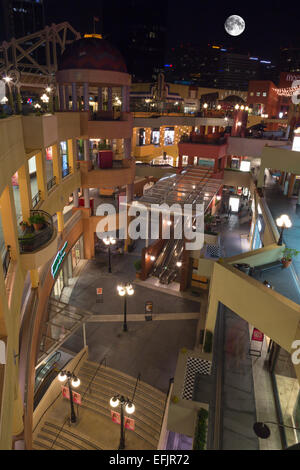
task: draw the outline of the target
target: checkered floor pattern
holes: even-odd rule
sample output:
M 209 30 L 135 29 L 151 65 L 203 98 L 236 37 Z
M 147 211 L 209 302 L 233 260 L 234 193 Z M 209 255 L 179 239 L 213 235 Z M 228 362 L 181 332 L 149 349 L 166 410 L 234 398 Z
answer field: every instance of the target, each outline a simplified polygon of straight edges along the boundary
M 188 400 L 192 400 L 193 398 L 194 387 L 195 377 L 197 373 L 203 375 L 210 375 L 211 371 L 211 362 L 206 360 L 200 359 L 201 358 L 188 357 L 186 364 L 186 370 L 183 390 L 182 394 L 182 398 Z
M 213 258 L 220 258 L 220 249 L 218 245 L 207 245 L 206 250 L 206 255 Z

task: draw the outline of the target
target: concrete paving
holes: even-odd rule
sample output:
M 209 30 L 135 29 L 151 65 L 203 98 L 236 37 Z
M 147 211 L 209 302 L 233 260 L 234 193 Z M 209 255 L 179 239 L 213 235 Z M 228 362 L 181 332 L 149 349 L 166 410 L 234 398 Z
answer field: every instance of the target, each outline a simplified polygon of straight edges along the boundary
M 186 297 L 170 295 L 163 291 L 146 288 L 139 283 L 134 285 L 135 294 L 127 299 L 128 331 L 124 333 L 122 328 L 124 299 L 117 294 L 117 284 L 135 281 L 135 274 L 134 261 L 139 258 L 142 245 L 141 241 L 132 253 L 122 255 L 118 254 L 112 255 L 112 274 L 107 272 L 108 261 L 105 253 L 98 255 L 96 259 L 88 262 L 83 268 L 69 298 L 69 304 L 89 311 L 94 315 L 99 317 L 99 321 L 86 324 L 87 344 L 89 348 L 89 359 L 98 363 L 105 355 L 108 366 L 127 373 L 132 376 L 142 375 L 142 380 L 165 392 L 168 388 L 170 378 L 174 376 L 178 352 L 182 348 L 193 349 L 195 344 L 197 324 L 197 311 L 200 315 L 200 306 L 199 301 L 193 301 Z M 69 350 L 77 352 L 83 347 L 83 335 L 81 329 L 62 345 Z M 153 313 L 156 321 L 145 321 L 145 301 L 153 301 Z M 103 288 L 103 303 L 96 303 L 96 290 L 99 286 Z M 163 314 L 163 321 L 156 320 L 159 314 Z M 106 320 L 115 320 L 105 322 L 105 316 L 114 316 Z M 134 321 L 138 316 L 142 317 L 138 321 Z M 166 319 L 169 313 L 171 318 Z

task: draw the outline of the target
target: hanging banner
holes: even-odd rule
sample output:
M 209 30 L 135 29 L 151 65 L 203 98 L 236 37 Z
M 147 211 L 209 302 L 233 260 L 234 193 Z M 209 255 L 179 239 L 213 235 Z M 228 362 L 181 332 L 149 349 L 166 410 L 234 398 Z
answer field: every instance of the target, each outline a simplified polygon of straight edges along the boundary
M 135 430 L 135 420 L 131 418 L 127 417 L 126 416 L 124 420 L 125 422 L 124 424 L 126 429 L 133 431 Z
M 256 328 L 254 328 L 252 333 L 249 351 L 249 355 L 259 357 L 261 356 L 261 353 L 264 339 L 264 335 L 261 331 Z
M 103 289 L 101 288 L 97 288 L 96 291 L 97 296 L 96 301 L 96 303 L 103 303 Z
M 117 424 L 120 424 L 121 422 L 120 413 L 119 413 L 115 411 L 111 410 L 111 417 L 113 422 Z
M 73 398 L 73 402 L 76 404 L 81 405 L 81 395 L 78 393 L 74 391 L 72 391 Z M 66 386 L 62 386 L 62 393 L 63 397 L 69 400 L 70 398 L 69 388 Z

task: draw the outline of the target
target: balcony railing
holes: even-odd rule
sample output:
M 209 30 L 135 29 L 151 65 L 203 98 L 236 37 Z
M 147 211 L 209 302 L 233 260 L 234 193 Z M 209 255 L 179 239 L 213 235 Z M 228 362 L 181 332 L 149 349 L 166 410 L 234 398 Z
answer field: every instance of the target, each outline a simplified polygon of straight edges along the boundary
M 73 169 L 69 166 L 68 166 L 62 170 L 62 178 L 64 178 L 70 174 L 72 170 Z
M 5 251 L 5 253 L 2 262 L 4 277 L 5 278 L 6 278 L 9 266 L 11 259 L 10 250 L 10 246 L 8 245 Z
M 29 212 L 31 217 L 38 216 L 40 220 L 37 220 L 36 224 L 33 222 L 34 225 L 29 225 L 22 236 L 18 238 L 19 242 L 20 250 L 21 254 L 33 252 L 45 245 L 52 237 L 54 232 L 54 228 L 53 221 L 51 215 L 44 211 L 40 210 L 33 210 Z
M 56 184 L 56 176 L 53 176 L 47 183 L 47 190 L 50 191 L 52 187 L 54 187 Z
M 37 205 L 41 200 L 41 191 L 39 190 L 37 194 L 32 198 L 32 206 L 33 208 L 37 206 Z
M 222 137 L 218 135 L 214 136 L 214 134 L 210 135 L 212 136 L 193 134 L 195 135 L 182 135 L 180 141 L 180 143 L 192 143 L 196 144 L 213 145 L 222 145 L 226 144 L 227 140 L 227 138 L 226 137 Z

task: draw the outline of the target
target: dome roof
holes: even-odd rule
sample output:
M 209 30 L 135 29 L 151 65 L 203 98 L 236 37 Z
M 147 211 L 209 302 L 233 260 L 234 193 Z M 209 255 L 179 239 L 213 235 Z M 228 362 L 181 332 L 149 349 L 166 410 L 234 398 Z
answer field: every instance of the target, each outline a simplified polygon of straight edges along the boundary
M 105 40 L 94 37 L 87 38 L 81 38 L 68 45 L 58 61 L 58 70 L 77 69 L 88 69 L 112 71 L 118 72 L 127 73 L 127 70 L 125 62 L 119 51 Z

